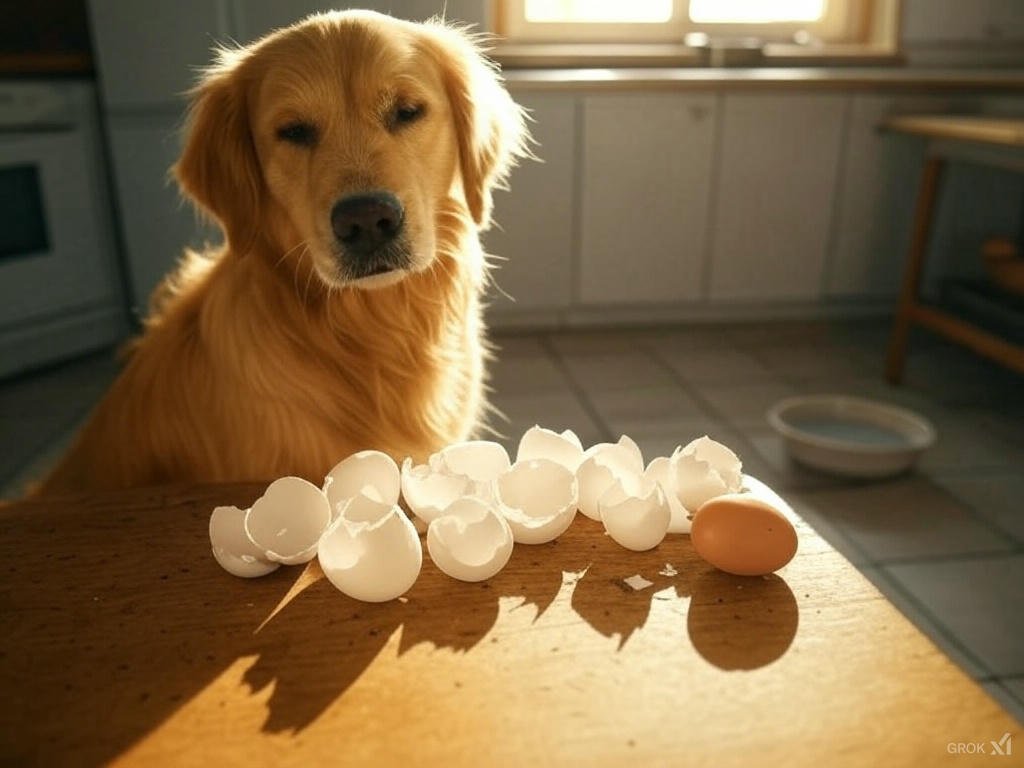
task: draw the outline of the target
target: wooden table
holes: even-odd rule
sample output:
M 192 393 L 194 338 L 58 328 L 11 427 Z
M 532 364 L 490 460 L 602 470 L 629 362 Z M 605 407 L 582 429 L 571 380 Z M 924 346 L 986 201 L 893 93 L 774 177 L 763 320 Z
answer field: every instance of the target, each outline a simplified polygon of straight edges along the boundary
M 486 584 L 465 584 L 445 578 L 429 562 L 406 600 L 376 605 L 356 603 L 333 589 L 315 566 L 284 568 L 261 580 L 245 581 L 222 572 L 210 554 L 206 523 L 214 504 L 250 504 L 263 490 L 257 485 L 168 488 L 0 507 L 0 540 L 4 570 L 0 601 L 0 765 L 262 766 L 295 765 L 579 766 L 968 765 L 971 758 L 948 753 L 949 742 L 988 742 L 1020 729 L 1007 714 L 892 607 L 859 573 L 802 522 L 799 555 L 776 577 L 737 578 L 713 570 L 694 555 L 687 536 L 671 537 L 651 553 L 635 554 L 619 548 L 582 515 L 557 543 L 518 547 L 505 571 Z M 655 585 L 636 592 L 621 581 L 638 572 Z
M 1024 374 L 1024 347 L 1006 340 L 935 306 L 923 302 L 920 297 L 920 286 L 924 273 L 930 235 L 943 171 L 948 159 L 956 159 L 1024 172 L 1024 119 L 987 116 L 909 115 L 890 118 L 882 124 L 883 129 L 923 137 L 928 140 L 927 155 L 920 182 L 914 221 L 901 292 L 889 345 L 886 373 L 889 382 L 898 383 L 902 380 L 910 329 L 914 325 L 918 325 Z

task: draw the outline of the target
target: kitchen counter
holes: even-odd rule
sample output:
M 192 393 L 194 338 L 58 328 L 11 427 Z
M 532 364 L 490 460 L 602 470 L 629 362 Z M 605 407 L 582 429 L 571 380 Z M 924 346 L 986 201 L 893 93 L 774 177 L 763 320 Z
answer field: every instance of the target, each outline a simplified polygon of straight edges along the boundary
M 0 546 L 3 556 L 0 649 L 0 764 L 237 765 L 687 765 L 965 765 L 968 758 L 950 752 L 950 744 L 996 741 L 1019 726 L 811 529 L 798 520 L 800 547 L 796 558 L 774 577 L 739 578 L 716 572 L 695 556 L 687 536 L 670 537 L 652 552 L 632 553 L 612 543 L 597 524 L 580 516 L 566 535 L 546 546 L 518 546 L 505 570 L 485 584 L 460 584 L 440 574 L 425 555 L 422 577 L 403 600 L 375 605 L 354 602 L 331 587 L 315 565 L 283 568 L 264 579 L 245 581 L 222 572 L 210 553 L 206 524 L 213 505 L 252 503 L 263 486 L 171 487 L 0 507 Z M 637 573 L 653 586 L 636 592 L 621 580 Z

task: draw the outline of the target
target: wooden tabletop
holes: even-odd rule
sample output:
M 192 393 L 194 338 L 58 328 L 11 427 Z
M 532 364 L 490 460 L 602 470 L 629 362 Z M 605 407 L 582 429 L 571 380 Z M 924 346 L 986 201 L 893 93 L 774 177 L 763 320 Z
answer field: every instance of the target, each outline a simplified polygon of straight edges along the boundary
M 1024 147 L 1024 118 L 969 115 L 903 115 L 889 118 L 882 123 L 883 127 L 890 130 L 937 139 L 948 139 L 1014 147 Z
M 474 766 L 622 765 L 969 765 L 971 759 L 948 753 L 949 742 L 985 742 L 1020 730 L 1012 719 L 895 610 L 865 579 L 806 525 L 798 524 L 800 548 L 796 558 L 775 577 L 740 578 L 714 571 L 696 557 L 686 536 L 674 536 L 649 553 L 628 553 L 604 536 L 599 525 L 580 516 L 568 533 L 549 545 L 517 547 L 507 568 L 489 583 L 465 584 L 440 575 L 425 556 L 423 575 L 404 600 L 374 605 L 355 602 L 330 587 L 315 564 L 288 568 L 252 582 L 225 574 L 211 556 L 206 529 L 214 504 L 250 505 L 262 486 L 168 488 L 0 507 L 0 548 L 4 572 L 0 593 L 0 765 L 88 765 L 104 762 L 133 766 L 390 765 Z M 655 584 L 636 592 L 621 581 L 637 572 Z

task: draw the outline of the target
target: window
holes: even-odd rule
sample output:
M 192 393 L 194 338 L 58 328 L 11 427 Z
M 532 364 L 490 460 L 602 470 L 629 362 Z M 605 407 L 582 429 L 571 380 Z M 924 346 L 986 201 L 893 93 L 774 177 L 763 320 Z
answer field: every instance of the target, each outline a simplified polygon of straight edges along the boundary
M 725 39 L 756 38 L 760 44 L 811 49 L 827 46 L 857 46 L 879 52 L 885 47 L 894 54 L 899 0 L 495 0 L 496 31 L 510 45 L 656 44 L 681 46 L 701 38 L 705 44 Z

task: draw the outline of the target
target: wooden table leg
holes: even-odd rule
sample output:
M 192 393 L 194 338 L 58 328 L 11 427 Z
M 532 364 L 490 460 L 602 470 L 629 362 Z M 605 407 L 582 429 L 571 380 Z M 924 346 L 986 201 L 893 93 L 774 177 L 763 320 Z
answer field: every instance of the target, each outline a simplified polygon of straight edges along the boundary
M 901 291 L 890 338 L 886 368 L 886 379 L 895 385 L 902 381 L 913 311 L 916 303 L 927 254 L 935 203 L 945 161 L 942 157 L 930 156 L 926 161 L 920 181 L 911 241 Z

